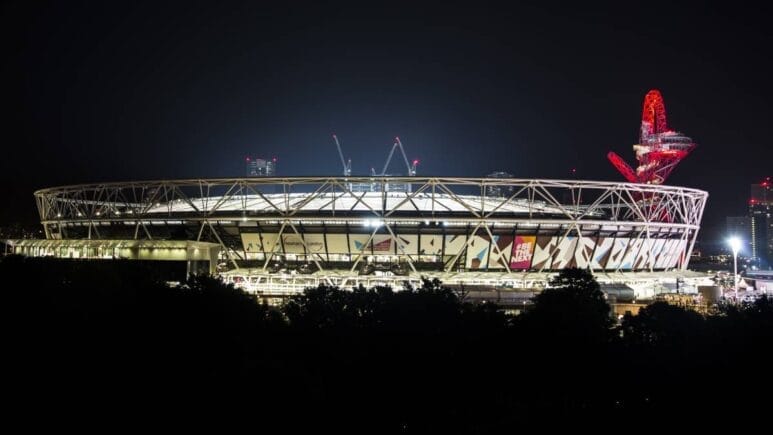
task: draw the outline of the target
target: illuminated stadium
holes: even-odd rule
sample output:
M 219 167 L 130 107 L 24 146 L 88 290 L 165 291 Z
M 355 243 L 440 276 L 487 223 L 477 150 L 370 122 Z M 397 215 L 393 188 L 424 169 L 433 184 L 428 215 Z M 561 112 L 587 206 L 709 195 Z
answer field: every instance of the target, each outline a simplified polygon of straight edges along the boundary
M 647 280 L 669 272 L 685 272 L 707 198 L 706 191 L 658 185 L 566 180 L 420 177 L 310 177 L 183 180 L 92 184 L 43 189 L 34 193 L 47 240 L 14 242 L 16 253 L 82 258 L 184 259 L 206 267 L 255 292 L 292 293 L 310 285 L 326 283 L 349 286 L 386 284 L 401 288 L 407 283 L 419 283 L 422 276 L 439 278 L 449 284 L 483 284 L 519 289 L 543 288 L 550 274 L 567 267 L 591 268 L 601 280 L 628 281 L 635 278 Z M 372 186 L 369 191 L 354 191 L 355 184 Z M 389 185 L 403 184 L 401 191 L 389 191 Z
M 351 176 L 351 161 L 345 161 L 338 138 L 333 136 L 343 168 L 342 177 L 291 177 L 253 176 L 242 178 L 173 180 L 90 184 L 50 188 L 34 192 L 46 239 L 8 241 L 15 254 L 90 259 L 123 259 L 185 262 L 187 273 L 212 273 L 265 298 L 283 297 L 320 284 L 370 287 L 382 285 L 400 289 L 421 284 L 423 278 L 437 278 L 449 286 L 470 291 L 497 291 L 497 302 L 502 302 L 502 289 L 510 296 L 527 294 L 545 287 L 556 272 L 566 268 L 591 269 L 606 292 L 631 300 L 680 289 L 694 292 L 698 284 L 711 284 L 704 275 L 687 271 L 708 194 L 702 190 L 662 185 L 675 166 L 696 147 L 690 138 L 666 127 L 665 108 L 661 94 L 653 89 L 645 97 L 639 143 L 633 146 L 639 165 L 635 170 L 613 151 L 607 157 L 630 183 L 569 180 L 519 179 L 500 172 L 488 178 L 416 177 L 417 159 L 411 164 L 398 137 L 381 172 L 365 177 Z M 396 150 L 403 154 L 408 176 L 392 177 L 385 173 Z

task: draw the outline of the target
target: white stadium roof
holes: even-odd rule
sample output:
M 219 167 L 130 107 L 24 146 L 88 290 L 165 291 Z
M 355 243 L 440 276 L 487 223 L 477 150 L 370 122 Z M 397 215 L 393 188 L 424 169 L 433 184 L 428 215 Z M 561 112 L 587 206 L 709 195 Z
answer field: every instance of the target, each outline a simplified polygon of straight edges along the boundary
M 220 196 L 212 197 L 194 198 L 187 200 L 177 199 L 170 203 L 157 202 L 146 213 L 191 212 L 200 212 L 215 208 L 219 211 L 235 211 L 248 210 L 260 213 L 270 213 L 290 209 L 298 212 L 315 211 L 349 211 L 366 212 L 384 209 L 395 211 L 415 212 L 419 211 L 454 212 L 463 213 L 472 210 L 485 210 L 499 213 L 526 214 L 530 213 L 562 214 L 566 211 L 541 201 L 530 201 L 519 199 L 503 202 L 505 198 L 464 195 L 435 194 L 433 199 L 433 195 L 420 193 L 413 195 L 403 192 L 364 192 L 357 196 L 328 193 L 313 195 L 308 193 L 245 195 L 225 197 Z M 382 202 L 386 200 L 386 208 Z

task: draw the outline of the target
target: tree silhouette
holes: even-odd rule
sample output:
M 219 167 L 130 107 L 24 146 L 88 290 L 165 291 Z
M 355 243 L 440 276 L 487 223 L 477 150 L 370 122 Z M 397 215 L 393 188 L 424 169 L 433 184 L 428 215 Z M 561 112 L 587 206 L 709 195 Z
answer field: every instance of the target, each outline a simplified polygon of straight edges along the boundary
M 611 338 L 611 328 L 615 324 L 610 314 L 610 308 L 598 283 L 590 272 L 580 269 L 564 269 L 554 278 L 550 280 L 550 287 L 537 294 L 533 299 L 533 306 L 523 317 L 522 321 L 528 328 L 553 337 L 554 339 L 572 343 L 594 343 L 598 344 L 606 342 Z
M 563 269 L 554 277 L 549 282 L 551 289 L 563 289 L 572 288 L 582 292 L 588 292 L 588 296 L 596 291 L 600 291 L 600 286 L 591 272 L 586 269 L 572 268 L 566 268 L 568 269 Z M 593 297 L 599 296 L 598 294 L 594 294 Z
M 268 414 L 286 409 L 304 418 L 276 419 L 286 432 L 306 423 L 312 429 L 470 433 L 502 432 L 527 423 L 544 423 L 546 417 L 574 423 L 608 421 L 612 418 L 674 416 L 673 410 L 713 409 L 726 398 L 751 397 L 771 388 L 771 379 L 764 370 L 769 343 L 773 341 L 773 301 L 764 298 L 752 303 L 723 308 L 717 315 L 705 316 L 663 303 L 650 304 L 637 316 L 625 316 L 621 327 L 615 330 L 602 292 L 590 272 L 569 269 L 558 274 L 525 314 L 511 318 L 494 304 L 470 304 L 436 280 L 425 280 L 420 287 L 398 292 L 386 287 L 345 289 L 325 286 L 305 290 L 278 310 L 259 303 L 255 297 L 212 277 L 194 276 L 175 288 L 165 284 L 161 267 L 130 261 L 89 262 L 73 260 L 32 259 L 12 256 L 0 259 L 0 269 L 12 342 L 10 351 L 27 391 L 79 391 L 112 406 L 130 390 L 142 400 L 207 407 L 238 397 L 246 408 Z M 749 399 L 743 406 L 747 409 L 756 403 Z M 313 414 L 327 416 L 323 419 L 309 418 Z
M 684 349 L 689 342 L 696 339 L 703 331 L 705 324 L 703 316 L 694 311 L 663 302 L 656 302 L 639 310 L 638 315 L 627 314 L 623 317 L 621 329 L 623 339 L 628 345 L 639 346 L 653 346 L 668 347 L 674 349 Z

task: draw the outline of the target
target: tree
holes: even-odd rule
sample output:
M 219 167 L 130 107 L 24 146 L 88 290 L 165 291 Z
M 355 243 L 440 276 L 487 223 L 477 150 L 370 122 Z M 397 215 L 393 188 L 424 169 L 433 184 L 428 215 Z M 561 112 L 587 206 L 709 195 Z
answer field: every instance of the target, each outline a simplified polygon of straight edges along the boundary
M 302 295 L 292 296 L 282 308 L 293 327 L 307 330 L 346 329 L 357 328 L 369 323 L 374 310 L 374 305 L 379 297 L 385 298 L 391 293 L 391 289 L 385 290 L 367 290 L 363 287 L 354 288 L 351 292 L 343 290 L 338 287 L 321 284 L 317 287 L 305 289 Z
M 660 346 L 684 350 L 688 344 L 695 341 L 697 335 L 702 331 L 705 321 L 701 315 L 694 311 L 663 302 L 656 302 L 641 309 L 637 315 L 626 314 L 623 319 L 621 329 L 623 339 L 626 344 L 636 346 Z
M 603 297 L 603 293 L 600 292 L 600 286 L 593 275 L 587 269 L 569 268 L 567 269 L 562 269 L 559 274 L 552 278 L 549 283 L 551 288 L 556 289 L 561 289 L 572 288 L 584 291 L 592 292 L 594 290 L 599 292 L 595 295 Z
M 614 322 L 610 314 L 610 308 L 598 283 L 590 272 L 575 268 L 562 270 L 555 278 L 550 280 L 550 287 L 541 292 L 533 298 L 534 305 L 523 317 L 523 322 L 527 327 L 541 336 L 546 335 L 557 340 L 574 343 L 603 343 L 609 340 Z

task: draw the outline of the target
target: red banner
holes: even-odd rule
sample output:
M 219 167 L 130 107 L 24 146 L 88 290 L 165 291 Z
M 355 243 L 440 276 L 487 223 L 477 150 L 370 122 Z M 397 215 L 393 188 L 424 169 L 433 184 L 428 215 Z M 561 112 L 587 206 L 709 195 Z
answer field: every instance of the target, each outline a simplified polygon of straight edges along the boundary
M 536 240 L 536 236 L 516 236 L 513 243 L 512 254 L 510 264 L 510 270 L 515 269 L 524 270 L 530 267 Z

